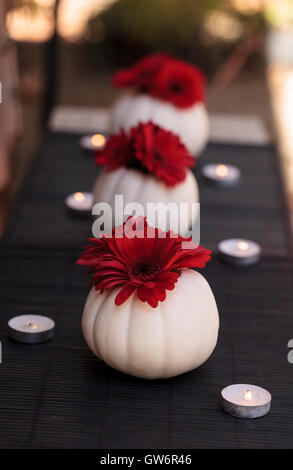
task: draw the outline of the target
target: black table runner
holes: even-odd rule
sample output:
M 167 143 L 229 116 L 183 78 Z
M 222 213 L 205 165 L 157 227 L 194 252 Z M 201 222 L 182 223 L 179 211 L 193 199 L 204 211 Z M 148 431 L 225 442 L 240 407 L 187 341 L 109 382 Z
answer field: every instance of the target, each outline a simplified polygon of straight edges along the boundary
M 0 338 L 2 345 L 2 363 L 0 367 L 0 448 L 284 448 L 293 446 L 293 366 L 288 363 L 288 342 L 293 336 L 293 269 L 291 236 L 278 168 L 277 158 L 272 147 L 209 145 L 201 161 L 231 163 L 241 167 L 243 175 L 241 184 L 233 190 L 220 190 L 212 188 L 200 181 L 201 201 L 201 244 L 214 250 L 221 239 L 235 237 L 251 238 L 263 246 L 263 258 L 257 266 L 242 269 L 223 264 L 215 256 L 203 272 L 214 292 L 219 309 L 221 325 L 218 345 L 212 357 L 199 369 L 175 378 L 151 382 L 130 377 L 111 369 L 92 355 L 83 339 L 80 324 L 83 307 L 88 291 L 83 270 L 75 262 L 91 230 L 91 222 L 69 217 L 64 208 L 64 197 L 71 192 L 91 190 L 98 171 L 91 160 L 78 146 L 78 135 L 48 134 L 44 139 L 37 158 L 17 202 L 9 225 L 0 246 Z M 272 413 L 258 420 L 237 420 L 222 412 L 218 405 L 221 388 L 234 383 L 251 383 L 267 388 L 273 395 Z M 28 312 L 50 316 L 56 320 L 56 332 L 53 341 L 42 345 L 24 345 L 11 341 L 7 335 L 7 322 L 10 317 Z

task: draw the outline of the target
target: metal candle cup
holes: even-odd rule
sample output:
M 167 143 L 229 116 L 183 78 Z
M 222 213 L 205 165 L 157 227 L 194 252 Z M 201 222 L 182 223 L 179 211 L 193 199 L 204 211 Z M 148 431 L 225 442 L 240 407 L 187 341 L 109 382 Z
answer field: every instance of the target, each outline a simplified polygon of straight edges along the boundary
M 261 249 L 260 245 L 255 242 L 249 240 L 239 239 L 228 239 L 220 242 L 218 246 L 218 253 L 221 258 L 228 263 L 235 265 L 242 266 L 247 266 L 255 264 L 259 261 L 261 254 Z
M 240 182 L 241 176 L 240 169 L 232 165 L 218 164 L 208 164 L 203 167 L 201 171 L 204 178 L 208 183 L 216 187 L 223 188 L 228 188 L 236 186 Z
M 55 322 L 51 319 L 44 316 L 26 314 L 9 319 L 8 326 L 9 336 L 13 339 L 18 342 L 29 344 L 37 344 L 46 342 L 50 340 L 54 336 Z
M 227 413 L 235 417 L 239 418 L 252 419 L 264 416 L 270 411 L 272 398 L 271 394 L 266 390 L 255 385 L 241 384 L 237 384 L 226 387 L 221 393 L 221 408 Z
M 66 197 L 65 202 L 68 211 L 71 215 L 78 216 L 87 216 L 91 215 L 93 203 L 93 197 L 92 193 L 84 192 L 76 192 Z
M 95 134 L 93 135 L 88 135 L 81 137 L 80 141 L 80 145 L 84 150 L 92 152 L 94 151 L 101 150 L 105 147 L 106 141 L 106 137 L 102 134 Z

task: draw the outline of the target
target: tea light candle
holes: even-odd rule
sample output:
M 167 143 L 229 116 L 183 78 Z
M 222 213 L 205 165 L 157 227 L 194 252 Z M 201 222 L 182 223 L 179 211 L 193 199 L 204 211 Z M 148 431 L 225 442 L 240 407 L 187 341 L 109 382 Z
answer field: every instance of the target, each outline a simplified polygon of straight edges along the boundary
M 55 323 L 52 319 L 47 317 L 36 315 L 22 315 L 13 318 L 9 320 L 8 325 L 8 329 L 10 337 L 16 341 L 29 344 L 36 344 L 46 342 L 53 338 L 54 333 Z
M 249 240 L 235 239 L 226 239 L 228 240 L 221 241 L 218 246 L 218 253 L 221 258 L 227 262 L 235 265 L 246 266 L 255 264 L 259 261 L 261 254 L 261 247 L 255 242 Z
M 221 406 L 224 411 L 235 417 L 251 419 L 261 417 L 265 415 L 270 411 L 272 398 L 271 394 L 266 390 L 254 385 L 240 384 L 236 384 L 227 387 L 221 391 Z
M 100 150 L 104 148 L 106 143 L 106 137 L 102 134 L 93 134 L 95 135 L 91 135 L 83 136 L 80 140 L 80 144 L 83 149 L 90 151 Z
M 65 204 L 70 214 L 75 215 L 85 215 L 87 216 L 91 214 L 93 203 L 93 197 L 92 193 L 82 192 L 78 192 L 68 195 L 65 200 Z
M 202 169 L 202 174 L 207 181 L 214 186 L 218 187 L 225 188 L 236 186 L 239 182 L 241 178 L 241 174 L 240 169 L 232 165 L 218 164 L 207 164 Z

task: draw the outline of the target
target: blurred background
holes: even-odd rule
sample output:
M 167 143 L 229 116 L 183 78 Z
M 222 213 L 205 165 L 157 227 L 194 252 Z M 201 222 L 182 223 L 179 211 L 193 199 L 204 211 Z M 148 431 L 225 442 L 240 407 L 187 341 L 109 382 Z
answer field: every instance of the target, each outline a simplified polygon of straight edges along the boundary
M 293 0 L 48 0 L 0 0 L 0 78 L 1 84 L 0 125 L 0 234 L 3 229 L 17 192 L 31 164 L 43 132 L 49 127 L 62 130 L 62 121 L 77 112 L 101 107 L 101 115 L 115 100 L 118 92 L 110 86 L 110 75 L 119 67 L 128 65 L 143 54 L 152 52 L 165 51 L 199 65 L 205 72 L 208 82 L 207 106 L 211 115 L 246 117 L 242 125 L 245 144 L 245 127 L 253 119 L 260 123 L 260 141 L 265 144 L 275 140 L 279 146 L 286 190 L 290 207 L 293 213 L 293 127 L 291 123 L 293 112 Z

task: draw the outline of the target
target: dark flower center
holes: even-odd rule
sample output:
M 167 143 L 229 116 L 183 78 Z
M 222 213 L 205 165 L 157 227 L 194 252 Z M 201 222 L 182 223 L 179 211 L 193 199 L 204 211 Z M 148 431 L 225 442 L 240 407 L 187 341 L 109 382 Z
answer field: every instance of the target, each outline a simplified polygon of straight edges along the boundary
M 160 271 L 160 267 L 158 263 L 151 258 L 139 258 L 135 263 L 130 266 L 130 273 L 132 277 L 139 279 L 143 281 L 149 281 L 153 280 L 156 274 Z
M 178 94 L 182 92 L 182 88 L 181 84 L 178 83 L 178 82 L 175 82 L 171 83 L 169 87 L 172 92 Z
M 133 158 L 128 164 L 127 167 L 130 169 L 134 169 L 138 170 L 143 173 L 146 174 L 150 173 L 149 172 L 146 167 L 143 166 L 139 160 Z
M 163 155 L 159 152 L 156 150 L 154 150 L 154 156 L 156 161 L 160 163 L 163 163 L 165 160 L 164 155 Z
M 140 89 L 139 87 L 139 92 L 143 94 L 148 94 L 149 90 L 149 87 L 146 85 L 141 85 Z

